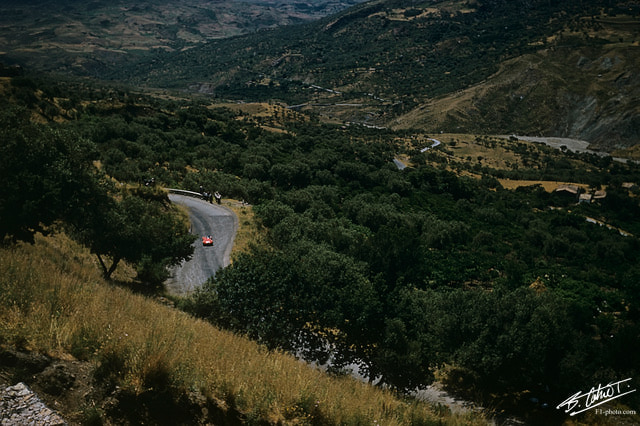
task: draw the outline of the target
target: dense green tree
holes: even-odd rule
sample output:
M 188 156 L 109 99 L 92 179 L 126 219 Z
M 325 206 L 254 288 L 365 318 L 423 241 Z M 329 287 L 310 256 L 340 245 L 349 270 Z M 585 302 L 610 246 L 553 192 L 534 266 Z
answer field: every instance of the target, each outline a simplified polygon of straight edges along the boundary
M 191 239 L 162 192 L 150 188 L 115 190 L 92 163 L 95 159 L 107 175 L 132 183 L 154 175 L 160 183 L 195 190 L 203 188 L 257 204 L 254 211 L 267 235 L 266 245 L 234 260 L 188 302 L 191 311 L 272 347 L 279 347 L 320 362 L 330 359 L 334 370 L 354 363 L 367 378 L 403 390 L 430 383 L 434 369 L 448 363 L 479 389 L 499 393 L 536 389 L 541 383 L 560 393 L 600 380 L 638 374 L 636 350 L 638 338 L 639 203 L 620 183 L 640 181 L 640 168 L 586 156 L 540 148 L 512 140 L 502 146 L 523 158 L 516 171 L 494 170 L 472 159 L 474 172 L 483 175 L 482 179 L 462 177 L 450 170 L 427 165 L 427 159 L 437 160 L 436 152 L 414 156 L 415 166 L 400 172 L 391 161 L 406 134 L 357 126 L 336 127 L 295 120 L 285 122 L 286 133 L 267 132 L 232 110 L 203 108 L 195 103 L 131 102 L 125 92 L 92 91 L 90 96 L 116 99 L 81 109 L 81 118 L 62 125 L 34 125 L 23 115 L 9 109 L 2 111 L 0 172 L 8 185 L 0 190 L 1 231 L 15 238 L 26 238 L 56 220 L 65 220 L 98 256 L 107 277 L 123 258 L 131 262 L 144 282 L 162 282 L 167 266 L 189 255 Z M 546 192 L 540 185 L 506 191 L 496 177 L 572 180 L 607 187 L 610 196 L 596 204 L 578 204 Z M 34 82 L 18 87 L 25 107 L 46 109 Z M 603 218 L 628 233 L 587 222 L 586 217 Z M 429 31 L 415 35 L 430 44 L 441 36 Z M 485 136 L 475 142 L 487 147 L 501 143 Z M 490 46 L 498 33 L 481 34 Z M 396 72 L 416 70 L 405 62 Z M 445 22 L 437 27 L 443 32 L 454 30 Z
M 272 228 L 280 223 L 284 219 L 294 213 L 294 210 L 288 205 L 275 200 L 270 200 L 254 207 L 254 211 L 264 225 L 269 228 Z
M 43 231 L 56 220 L 72 220 L 98 207 L 101 203 L 98 199 L 106 194 L 100 179 L 100 175 L 91 162 L 94 154 L 94 146 L 89 142 L 68 131 L 62 129 L 30 123 L 27 111 L 8 108 L 0 113 L 0 177 L 3 183 L 0 189 L 0 235 L 15 239 L 32 240 L 34 232 Z
M 158 285 L 168 277 L 167 267 L 178 264 L 191 256 L 193 249 L 192 244 L 195 237 L 188 232 L 188 224 L 175 208 L 171 206 L 166 194 L 159 190 L 143 187 L 134 191 L 123 190 L 110 204 L 108 208 L 97 212 L 84 218 L 78 225 L 79 234 L 89 247 L 97 256 L 105 276 L 109 279 L 122 259 L 136 266 L 139 278 L 145 282 Z
M 195 294 L 194 311 L 216 323 L 242 333 L 270 347 L 279 347 L 291 350 L 295 348 L 295 343 L 298 339 L 298 333 L 305 328 L 307 320 L 306 304 L 297 282 L 296 273 L 282 253 L 257 251 L 250 255 L 239 256 L 231 266 L 220 271 Z

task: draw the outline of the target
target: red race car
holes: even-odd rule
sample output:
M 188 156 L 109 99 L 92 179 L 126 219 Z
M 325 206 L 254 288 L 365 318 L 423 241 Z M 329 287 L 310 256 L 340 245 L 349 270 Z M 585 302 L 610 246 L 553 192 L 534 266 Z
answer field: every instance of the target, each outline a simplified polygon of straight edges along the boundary
M 202 238 L 202 242 L 203 246 L 212 246 L 213 244 L 213 240 L 211 236 L 210 235 L 208 236 L 203 236 Z

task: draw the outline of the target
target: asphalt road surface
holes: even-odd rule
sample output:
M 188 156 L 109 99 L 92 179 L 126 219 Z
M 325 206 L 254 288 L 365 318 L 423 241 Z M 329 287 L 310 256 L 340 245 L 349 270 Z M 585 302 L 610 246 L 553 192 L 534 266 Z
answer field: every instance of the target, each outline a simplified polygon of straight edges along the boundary
M 165 282 L 165 287 L 170 294 L 182 296 L 188 295 L 204 284 L 210 277 L 215 275 L 217 270 L 230 264 L 230 254 L 238 224 L 238 219 L 232 211 L 225 207 L 192 197 L 174 194 L 169 194 L 169 199 L 173 202 L 188 208 L 191 225 L 191 232 L 198 237 L 194 244 L 194 253 L 191 259 L 172 269 L 170 278 Z M 213 246 L 202 246 L 202 236 L 212 235 Z

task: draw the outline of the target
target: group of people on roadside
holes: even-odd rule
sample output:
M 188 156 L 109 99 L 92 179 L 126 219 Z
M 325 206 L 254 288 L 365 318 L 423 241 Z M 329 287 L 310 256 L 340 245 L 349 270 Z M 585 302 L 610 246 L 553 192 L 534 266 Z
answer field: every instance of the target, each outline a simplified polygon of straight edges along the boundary
M 202 185 L 200 185 L 200 192 L 202 195 L 203 199 L 211 203 L 213 203 L 213 199 L 215 198 L 217 204 L 221 204 L 221 198 L 222 198 L 221 194 L 217 191 L 214 193 L 212 193 L 205 191 Z

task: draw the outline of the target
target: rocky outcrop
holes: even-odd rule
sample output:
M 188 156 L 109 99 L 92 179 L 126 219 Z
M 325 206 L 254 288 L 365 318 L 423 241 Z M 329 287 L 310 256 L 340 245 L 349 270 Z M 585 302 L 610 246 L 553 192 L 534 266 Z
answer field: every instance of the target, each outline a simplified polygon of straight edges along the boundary
M 49 426 L 56 426 L 67 425 L 64 419 L 51 409 L 47 407 L 29 387 L 21 382 L 18 384 L 4 388 L 0 393 L 0 425 L 5 426 L 24 426 L 28 425 Z
M 234 426 L 246 423 L 244 416 L 231 403 L 208 397 L 198 390 L 185 391 L 162 382 L 140 393 L 122 388 L 111 380 L 95 373 L 95 365 L 90 362 L 66 358 L 55 358 L 42 354 L 0 346 L 0 426 L 46 426 L 96 424 L 114 424 L 128 426 L 145 424 L 168 425 L 202 425 L 209 424 Z

